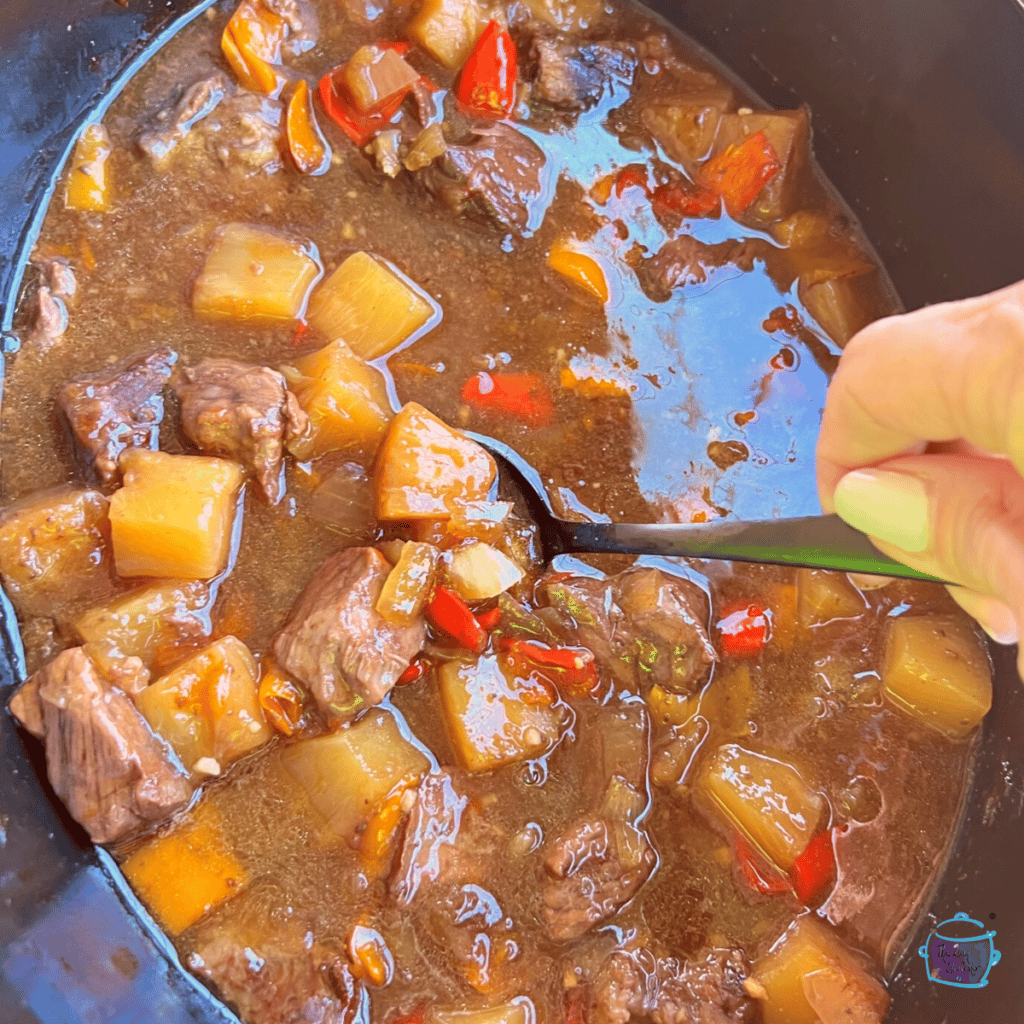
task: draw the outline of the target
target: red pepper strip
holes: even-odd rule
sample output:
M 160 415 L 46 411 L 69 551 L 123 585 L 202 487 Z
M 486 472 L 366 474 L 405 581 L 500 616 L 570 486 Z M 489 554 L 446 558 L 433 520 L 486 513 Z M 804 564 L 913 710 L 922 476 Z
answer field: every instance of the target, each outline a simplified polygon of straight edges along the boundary
M 518 64 L 516 46 L 509 33 L 496 21 L 492 20 L 487 25 L 463 68 L 455 89 L 456 100 L 468 111 L 481 118 L 495 119 L 508 116 L 515 103 Z
M 747 884 L 756 891 L 765 895 L 779 895 L 793 892 L 789 880 L 770 865 L 765 860 L 743 836 L 737 835 L 735 839 L 735 853 L 742 877 Z
M 633 187 L 638 187 L 643 189 L 645 193 L 650 194 L 647 169 L 645 165 L 629 165 L 618 172 L 615 181 L 614 190 L 617 197 L 621 198 L 626 188 Z
M 415 682 L 424 676 L 430 667 L 429 661 L 422 658 L 415 658 L 401 674 L 396 681 L 395 686 L 406 685 Z
M 557 685 L 561 685 L 571 696 L 585 696 L 591 694 L 598 688 L 599 682 L 593 653 L 584 648 L 550 648 L 529 641 L 513 638 L 501 642 L 500 647 L 514 656 L 522 658 L 536 666 Z
M 533 373 L 511 374 L 481 371 L 466 382 L 462 390 L 462 401 L 483 411 L 494 412 L 513 417 L 531 426 L 538 427 L 549 424 L 553 416 L 553 401 L 546 383 L 540 375 Z
M 578 985 L 565 991 L 564 1002 L 564 1024 L 588 1024 L 587 1007 L 589 1000 L 589 993 L 587 988 Z
M 428 621 L 434 626 L 445 633 L 462 646 L 476 653 L 482 652 L 487 643 L 487 634 L 481 626 L 466 603 L 456 593 L 442 586 L 437 586 L 425 609 Z
M 292 344 L 296 346 L 302 343 L 303 339 L 310 329 L 308 324 L 303 321 L 299 321 L 296 327 L 295 333 L 292 340 Z
M 475 616 L 480 626 L 487 630 L 491 630 L 499 625 L 501 618 L 501 610 L 495 606 L 494 608 L 478 613 Z
M 793 864 L 789 872 L 789 878 L 798 898 L 802 903 L 807 904 L 834 882 L 837 876 L 837 868 L 833 843 L 834 828 L 829 828 L 817 835 Z
M 761 652 L 768 638 L 769 617 L 765 610 L 756 604 L 750 604 L 734 611 L 718 622 L 717 626 L 721 633 L 723 651 L 727 656 L 744 658 L 755 656 Z
M 703 185 L 693 185 L 681 182 L 672 182 L 657 186 L 651 195 L 653 209 L 656 215 L 671 213 L 688 217 L 697 217 L 706 215 L 718 209 L 720 202 L 718 194 Z
M 367 115 L 358 110 L 350 100 L 341 84 L 341 73 L 346 65 L 339 65 L 322 77 L 319 83 L 319 95 L 325 111 L 332 121 L 345 131 L 355 144 L 360 147 L 367 145 L 376 134 L 388 124 L 398 111 L 408 94 L 409 90 L 397 94 L 386 101 L 378 111 Z M 378 47 L 392 49 L 402 57 L 409 51 L 411 44 L 405 41 L 395 42 L 379 42 Z
M 732 145 L 705 164 L 701 172 L 701 179 L 704 185 L 723 197 L 728 212 L 733 216 L 746 210 L 781 166 L 777 153 L 762 130 L 752 135 L 740 145 Z

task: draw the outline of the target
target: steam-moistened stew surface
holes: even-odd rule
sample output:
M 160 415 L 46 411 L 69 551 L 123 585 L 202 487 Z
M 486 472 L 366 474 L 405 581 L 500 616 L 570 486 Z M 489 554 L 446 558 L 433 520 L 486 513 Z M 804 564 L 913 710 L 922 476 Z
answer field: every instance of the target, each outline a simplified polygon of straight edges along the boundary
M 763 111 L 639 8 L 596 0 L 247 0 L 208 9 L 157 55 L 76 145 L 31 259 L 4 399 L 0 574 L 19 615 L 28 675 L 10 709 L 42 745 L 50 784 L 93 841 L 110 846 L 128 881 L 190 969 L 249 1024 L 374 1021 L 383 1024 L 722 1024 L 877 1024 L 889 1004 L 884 981 L 944 863 L 963 803 L 972 738 L 991 701 L 990 665 L 977 633 L 940 588 L 874 578 L 746 566 L 568 558 L 543 566 L 533 529 L 500 487 L 492 457 L 459 428 L 503 439 L 535 466 L 566 517 L 684 522 L 813 512 L 812 447 L 828 375 L 853 332 L 893 307 L 875 265 L 813 166 L 807 110 Z

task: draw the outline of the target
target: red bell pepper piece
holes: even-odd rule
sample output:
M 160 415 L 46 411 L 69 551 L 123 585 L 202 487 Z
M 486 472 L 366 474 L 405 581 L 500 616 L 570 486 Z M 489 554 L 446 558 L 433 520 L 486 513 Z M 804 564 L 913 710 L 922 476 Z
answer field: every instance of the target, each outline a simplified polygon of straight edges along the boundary
M 615 179 L 614 190 L 617 197 L 621 198 L 626 188 L 633 187 L 642 188 L 649 196 L 648 175 L 646 165 L 636 164 L 631 164 L 619 171 Z
M 731 146 L 705 164 L 701 172 L 701 182 L 723 198 L 729 214 L 734 216 L 746 210 L 781 166 L 777 153 L 763 131 L 757 131 L 741 144 Z
M 487 643 L 487 634 L 481 626 L 466 603 L 455 593 L 444 586 L 436 586 L 425 610 L 428 621 L 434 626 L 445 633 L 462 646 L 476 653 L 482 652 Z
M 481 627 L 487 630 L 492 630 L 498 625 L 501 619 L 501 610 L 495 607 L 488 610 L 474 614 Z
M 585 648 L 550 648 L 540 644 L 513 638 L 502 642 L 500 646 L 512 656 L 532 665 L 569 695 L 579 697 L 590 695 L 598 689 L 599 681 L 593 654 Z
M 552 397 L 545 381 L 539 374 L 531 373 L 512 374 L 481 371 L 468 380 L 462 388 L 462 401 L 483 411 L 498 413 L 515 418 L 533 427 L 545 426 L 551 422 L 554 410 Z
M 396 681 L 396 686 L 411 684 L 424 676 L 430 667 L 429 661 L 424 658 L 416 657 L 401 674 Z
M 578 985 L 570 989 L 566 990 L 564 998 L 564 1024 L 588 1024 L 587 1008 L 589 1000 L 589 993 L 586 987 Z
M 769 636 L 769 614 L 757 604 L 749 604 L 727 614 L 717 625 L 721 633 L 722 647 L 726 656 L 743 658 L 756 656 L 763 648 Z
M 515 103 L 518 63 L 516 47 L 509 33 L 503 30 L 497 21 L 492 20 L 487 25 L 463 68 L 455 89 L 456 100 L 469 112 L 481 118 L 496 119 L 508 116 Z
M 351 101 L 342 83 L 342 73 L 346 65 L 340 65 L 321 77 L 318 89 L 323 108 L 332 121 L 345 132 L 357 146 L 362 147 L 368 144 L 376 134 L 387 126 L 400 108 L 410 90 L 397 94 L 389 99 L 376 112 L 365 114 L 358 110 Z M 382 48 L 392 49 L 402 57 L 409 51 L 411 44 L 405 41 L 377 43 Z M 435 92 L 437 88 L 424 78 L 424 82 Z
M 718 209 L 720 202 L 719 195 L 711 189 L 699 184 L 696 185 L 677 181 L 658 185 L 651 195 L 653 209 L 656 215 L 672 213 L 687 217 L 697 217 L 706 215 Z
M 754 890 L 764 895 L 779 895 L 792 892 L 792 887 L 788 879 L 766 861 L 742 835 L 736 835 L 734 846 L 737 863 L 744 881 Z
M 835 829 L 829 828 L 817 835 L 793 864 L 789 872 L 789 879 L 798 898 L 802 903 L 807 904 L 820 894 L 837 879 L 837 868 L 833 840 Z

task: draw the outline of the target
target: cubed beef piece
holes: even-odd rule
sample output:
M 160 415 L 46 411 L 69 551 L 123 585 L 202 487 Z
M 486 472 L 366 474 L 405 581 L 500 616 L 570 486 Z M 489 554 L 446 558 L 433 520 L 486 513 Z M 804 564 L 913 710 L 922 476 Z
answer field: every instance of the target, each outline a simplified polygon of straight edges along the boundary
M 716 244 L 703 243 L 690 235 L 681 235 L 666 242 L 656 255 L 636 265 L 637 278 L 644 292 L 654 301 L 663 302 L 669 300 L 676 289 L 683 289 L 685 294 L 699 293 L 752 269 L 755 259 L 769 248 L 767 244 L 756 240 L 731 240 Z
M 476 128 L 479 138 L 470 145 L 450 145 L 438 161 L 423 172 L 425 185 L 448 207 L 458 213 L 482 212 L 508 230 L 521 234 L 537 228 L 543 215 L 543 175 L 545 157 L 541 149 L 519 131 L 500 123 L 486 129 Z
M 575 939 L 597 924 L 609 918 L 633 897 L 653 869 L 656 857 L 645 832 L 633 823 L 595 815 L 581 818 L 551 843 L 544 861 L 544 868 L 549 876 L 542 890 L 542 917 L 551 936 L 559 940 Z
M 194 125 L 207 116 L 227 97 L 234 93 L 234 87 L 224 73 L 218 73 L 194 84 L 186 89 L 177 103 L 162 110 L 156 115 L 154 127 L 140 135 L 137 145 L 158 167 L 164 165 L 176 147 L 188 134 Z
M 34 266 L 38 273 L 38 284 L 31 304 L 30 315 L 31 321 L 25 341 L 26 346 L 41 352 L 48 351 L 67 329 L 69 321 L 67 302 L 76 295 L 77 285 L 74 273 L 67 260 L 57 257 L 39 260 Z
M 582 741 L 598 752 L 600 777 L 606 780 L 601 801 L 590 814 L 584 815 L 549 844 L 543 863 L 548 876 L 543 888 L 541 914 L 553 939 L 574 939 L 613 914 L 632 898 L 653 869 L 657 857 L 640 822 L 648 806 L 649 719 L 643 701 L 636 700 L 616 708 L 582 709 L 579 723 Z
M 582 110 L 598 102 L 605 88 L 613 81 L 631 84 L 637 64 L 637 47 L 629 44 L 593 41 L 582 41 L 564 37 L 556 38 L 540 36 L 534 41 L 532 55 L 538 66 L 532 95 L 554 106 L 570 110 Z
M 226 359 L 207 358 L 193 368 L 185 368 L 172 384 L 180 402 L 182 429 L 201 451 L 237 460 L 253 472 L 268 501 L 276 505 L 283 493 L 282 466 L 285 444 L 307 432 L 309 421 L 280 373 L 267 367 L 241 363 Z
M 73 817 L 85 828 L 95 843 L 119 842 L 174 813 L 186 804 L 192 794 L 186 773 L 171 757 L 168 746 L 154 734 L 128 697 L 102 679 L 94 663 L 80 647 L 64 651 L 25 684 L 12 701 L 11 709 L 28 728 L 44 739 L 49 781 Z
M 652 568 L 635 568 L 605 580 L 577 577 L 547 582 L 542 588 L 550 605 L 573 618 L 580 643 L 592 650 L 599 662 L 622 683 L 634 689 L 653 682 L 676 692 L 693 692 L 716 657 L 704 626 L 708 605 L 706 595 L 693 583 Z
M 289 30 L 282 45 L 282 52 L 288 56 L 297 56 L 315 46 L 319 35 L 319 20 L 313 4 L 307 0 L 261 0 L 264 7 L 284 20 Z
M 305 940 L 309 930 L 275 921 L 272 928 L 257 928 L 244 921 L 222 919 L 203 928 L 187 961 L 189 968 L 213 984 L 221 998 L 234 1006 L 242 1020 L 250 1024 L 357 1024 L 368 1019 L 369 1002 L 366 990 L 353 977 L 347 965 L 336 955 L 315 944 L 310 947 Z
M 162 347 L 149 352 L 131 355 L 102 370 L 78 375 L 62 387 L 57 398 L 77 441 L 92 458 L 96 472 L 104 483 L 113 484 L 119 479 L 118 456 L 129 447 L 157 448 L 164 407 L 162 389 L 170 378 L 177 356 L 170 348 Z
M 409 906 L 422 890 L 433 885 L 448 887 L 484 881 L 490 872 L 499 844 L 499 833 L 472 806 L 465 779 L 446 770 L 428 774 L 418 788 L 415 802 L 408 817 L 389 889 L 400 906 Z
M 673 957 L 660 957 L 643 946 L 630 950 L 615 950 L 600 968 L 591 990 L 589 1020 L 594 1024 L 627 1024 L 632 1020 L 650 1021 L 654 1024 L 737 1024 L 753 1019 L 754 1003 L 744 990 L 743 981 L 750 972 L 743 952 L 735 949 L 713 949 L 701 959 L 681 962 Z
M 219 161 L 224 168 L 246 175 L 276 172 L 283 166 L 282 153 L 285 145 L 283 107 L 281 103 L 268 97 L 246 92 L 240 92 L 222 102 L 205 120 L 197 126 L 196 133 L 204 142 L 208 154 Z
M 425 641 L 425 624 L 421 617 L 402 627 L 389 624 L 376 610 L 376 604 L 392 566 L 375 548 L 363 547 L 343 550 L 329 557 L 316 572 L 297 601 L 286 624 L 274 641 L 274 652 L 281 666 L 308 686 L 323 712 L 335 719 L 349 719 L 361 705 L 379 705 Z

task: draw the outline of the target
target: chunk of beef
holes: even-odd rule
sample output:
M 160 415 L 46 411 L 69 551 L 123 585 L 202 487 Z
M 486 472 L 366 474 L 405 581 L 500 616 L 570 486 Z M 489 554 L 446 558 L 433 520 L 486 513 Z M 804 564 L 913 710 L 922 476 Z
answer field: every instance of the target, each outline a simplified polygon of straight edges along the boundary
M 580 717 L 582 741 L 596 740 L 602 777 L 608 781 L 602 800 L 594 812 L 579 819 L 550 844 L 543 863 L 548 876 L 542 894 L 542 914 L 551 936 L 557 939 L 574 939 L 607 918 L 628 902 L 647 878 L 656 862 L 654 851 L 640 823 L 648 807 L 649 720 L 643 702 L 638 701 L 615 708 L 602 707 Z
M 104 484 L 112 484 L 119 478 L 118 461 L 121 452 L 131 447 L 157 448 L 164 407 L 162 389 L 169 379 L 177 356 L 171 349 L 163 347 L 150 352 L 132 355 L 104 369 L 76 376 L 59 391 L 58 400 L 80 445 L 92 456 L 95 469 Z
M 424 171 L 424 183 L 446 206 L 458 213 L 482 212 L 506 229 L 522 234 L 537 227 L 543 214 L 543 191 L 542 174 L 546 159 L 541 149 L 522 133 L 500 122 L 486 129 L 477 128 L 478 139 L 467 145 L 450 145 L 439 161 Z
M 118 842 L 183 808 L 192 794 L 185 771 L 171 759 L 168 747 L 151 730 L 126 694 L 108 685 L 82 647 L 65 650 L 24 685 L 12 701 L 11 709 L 29 729 L 44 738 L 48 777 L 57 795 L 95 843 Z
M 596 103 L 604 90 L 614 80 L 630 85 L 637 66 L 637 47 L 630 44 L 575 40 L 571 38 L 538 37 L 534 42 L 532 53 L 538 67 L 533 94 L 548 103 L 567 110 L 582 110 Z
M 704 243 L 689 235 L 681 235 L 666 242 L 656 255 L 639 263 L 636 268 L 637 278 L 644 292 L 654 301 L 663 302 L 669 300 L 676 289 L 683 289 L 685 294 L 698 294 L 752 269 L 756 258 L 763 257 L 767 244 L 754 240 L 730 240 L 716 244 Z
M 177 103 L 158 112 L 154 120 L 154 127 L 140 135 L 137 143 L 142 152 L 159 167 L 164 166 L 172 153 L 196 123 L 206 117 L 227 97 L 234 93 L 234 87 L 225 74 L 219 72 L 195 84 L 186 89 Z
M 703 959 L 681 962 L 673 957 L 659 957 L 643 946 L 631 950 L 617 950 L 608 957 L 599 971 L 591 992 L 592 1006 L 590 1020 L 595 1024 L 625 1024 L 633 1020 L 651 1021 L 655 1024 L 734 1024 L 752 1019 L 754 1004 L 744 991 L 743 982 L 750 970 L 742 952 L 735 949 L 713 949 Z
M 693 692 L 716 657 L 703 623 L 707 614 L 707 597 L 695 584 L 653 568 L 635 568 L 605 580 L 578 577 L 548 582 L 542 588 L 550 605 L 573 618 L 580 643 L 593 651 L 598 661 L 623 684 L 635 689 L 650 681 L 677 692 Z
M 633 897 L 653 869 L 656 857 L 645 832 L 634 824 L 601 816 L 591 816 L 579 820 L 552 842 L 543 864 L 549 877 L 543 889 L 542 915 L 551 937 L 561 940 L 576 939 L 596 924 L 609 918 Z
M 288 28 L 288 32 L 282 46 L 282 52 L 287 56 L 297 56 L 315 46 L 319 36 L 319 21 L 314 5 L 307 0 L 263 0 L 261 5 L 284 20 Z
M 274 641 L 274 652 L 281 666 L 308 686 L 324 713 L 339 719 L 350 718 L 361 704 L 379 705 L 425 641 L 425 624 L 421 617 L 402 627 L 392 625 L 376 612 L 376 604 L 392 567 L 375 548 L 363 547 L 342 550 L 327 558 L 298 599 L 284 628 Z
M 67 302 L 75 296 L 77 289 L 75 274 L 67 260 L 57 257 L 40 260 L 36 265 L 39 277 L 39 282 L 32 300 L 31 325 L 25 342 L 27 346 L 41 352 L 48 351 L 67 329 L 69 321 Z
M 411 905 L 421 890 L 432 885 L 451 886 L 484 881 L 488 875 L 499 844 L 499 833 L 473 808 L 464 781 L 445 770 L 426 775 L 418 789 L 415 802 L 407 820 L 402 843 L 389 889 L 399 906 Z
M 200 450 L 238 460 L 254 473 L 268 501 L 276 505 L 283 493 L 282 466 L 285 444 L 308 431 L 309 421 L 280 373 L 267 367 L 241 363 L 226 359 L 207 358 L 192 368 L 185 368 L 172 384 L 181 404 L 181 421 L 184 432 Z
M 240 92 L 224 102 L 197 127 L 197 134 L 205 144 L 207 153 L 226 169 L 246 175 L 275 172 L 283 166 L 284 131 L 283 104 L 268 97 L 246 92 Z
M 352 976 L 347 964 L 318 945 L 308 946 L 303 929 L 291 924 L 274 923 L 273 931 L 250 927 L 238 920 L 219 921 L 203 929 L 187 964 L 193 971 L 213 984 L 222 998 L 234 1005 L 242 1019 L 250 1024 L 354 1024 L 368 1019 L 368 997 L 364 988 Z

